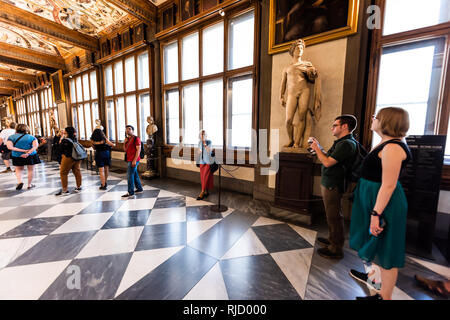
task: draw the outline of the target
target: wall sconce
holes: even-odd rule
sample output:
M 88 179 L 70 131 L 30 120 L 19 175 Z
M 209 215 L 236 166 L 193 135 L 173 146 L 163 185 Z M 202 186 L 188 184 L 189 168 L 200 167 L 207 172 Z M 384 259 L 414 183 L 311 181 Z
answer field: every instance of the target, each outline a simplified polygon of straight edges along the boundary
M 220 8 L 219 13 L 222 17 L 225 16 L 225 13 L 223 9 L 221 9 Z

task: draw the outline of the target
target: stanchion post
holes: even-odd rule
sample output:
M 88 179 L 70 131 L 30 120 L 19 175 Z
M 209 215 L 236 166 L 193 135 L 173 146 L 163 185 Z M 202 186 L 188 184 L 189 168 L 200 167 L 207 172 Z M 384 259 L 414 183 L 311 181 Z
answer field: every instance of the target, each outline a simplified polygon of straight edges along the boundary
M 224 205 L 221 205 L 221 169 L 222 165 L 220 163 L 219 166 L 219 186 L 218 201 L 218 205 L 211 206 L 211 211 L 216 212 L 223 212 L 228 210 L 228 207 Z

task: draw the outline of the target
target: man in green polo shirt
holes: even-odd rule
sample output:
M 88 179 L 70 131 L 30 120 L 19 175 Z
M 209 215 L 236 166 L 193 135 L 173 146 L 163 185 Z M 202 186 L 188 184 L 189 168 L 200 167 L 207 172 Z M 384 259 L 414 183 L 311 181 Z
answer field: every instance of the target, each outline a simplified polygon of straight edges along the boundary
M 332 126 L 332 133 L 337 139 L 326 154 L 323 149 L 315 138 L 309 138 L 312 140 L 311 147 L 316 153 L 319 160 L 322 164 L 322 170 L 321 189 L 329 230 L 329 239 L 318 238 L 319 244 L 323 245 L 323 248 L 318 249 L 318 254 L 324 257 L 334 259 L 339 259 L 343 258 L 344 232 L 344 221 L 341 209 L 341 198 L 347 187 L 345 177 L 351 168 L 356 158 L 357 146 L 352 134 L 357 125 L 357 119 L 352 115 L 342 115 L 336 118 Z

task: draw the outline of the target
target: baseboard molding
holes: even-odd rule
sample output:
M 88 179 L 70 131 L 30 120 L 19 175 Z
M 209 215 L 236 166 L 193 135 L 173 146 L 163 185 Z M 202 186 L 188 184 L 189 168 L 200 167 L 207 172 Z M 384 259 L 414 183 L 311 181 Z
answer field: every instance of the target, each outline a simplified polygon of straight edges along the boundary
M 222 189 L 227 190 L 233 191 L 245 194 L 252 195 L 253 193 L 253 182 L 249 181 L 233 179 L 232 178 L 222 177 L 221 184 Z M 198 172 L 167 167 L 166 170 L 166 177 L 181 180 L 188 181 L 200 184 L 200 177 Z M 214 187 L 217 188 L 219 184 L 219 177 L 214 174 Z

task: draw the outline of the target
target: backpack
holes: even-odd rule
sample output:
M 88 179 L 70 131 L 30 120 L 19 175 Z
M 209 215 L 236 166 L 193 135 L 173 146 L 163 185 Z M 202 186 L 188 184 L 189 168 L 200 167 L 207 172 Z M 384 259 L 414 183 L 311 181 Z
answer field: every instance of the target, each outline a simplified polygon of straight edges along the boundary
M 6 147 L 8 146 L 4 143 L 3 142 L 0 146 L 0 153 L 6 153 L 10 150 Z
M 140 159 L 144 159 L 145 157 L 144 145 L 141 139 L 141 146 L 140 153 L 139 155 Z M 127 153 L 125 151 L 124 159 L 126 163 L 127 161 Z M 136 136 L 133 138 L 136 139 Z
M 351 140 L 355 142 L 356 146 L 356 156 L 351 168 L 347 174 L 347 181 L 352 182 L 357 182 L 361 176 L 362 170 L 362 164 L 364 159 L 367 155 L 368 153 L 366 149 L 356 140 L 352 138 Z
M 87 153 L 85 149 L 82 145 L 77 142 L 75 142 L 68 138 L 65 139 L 69 140 L 73 145 L 72 152 L 72 156 L 71 156 L 75 161 L 87 159 Z

